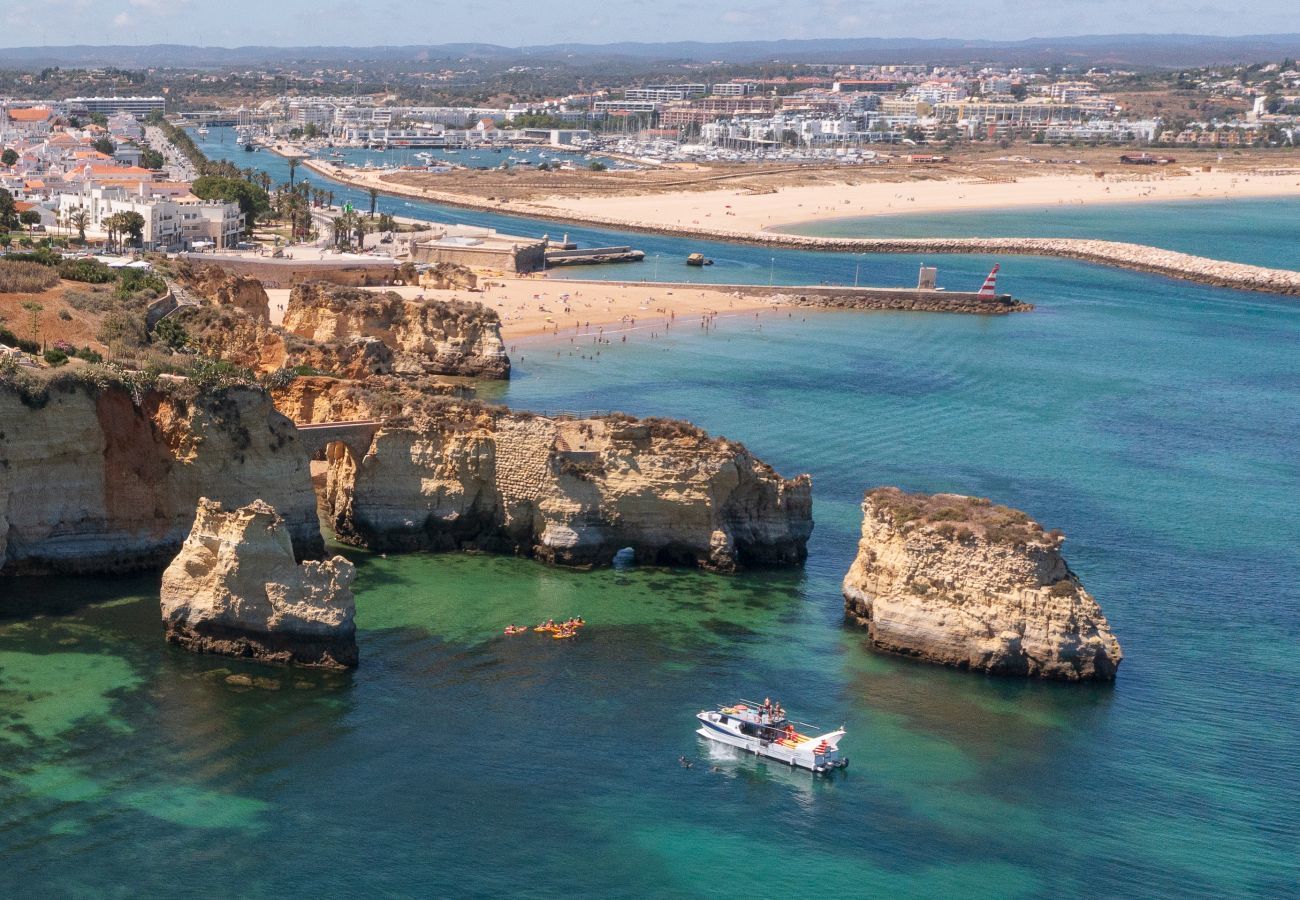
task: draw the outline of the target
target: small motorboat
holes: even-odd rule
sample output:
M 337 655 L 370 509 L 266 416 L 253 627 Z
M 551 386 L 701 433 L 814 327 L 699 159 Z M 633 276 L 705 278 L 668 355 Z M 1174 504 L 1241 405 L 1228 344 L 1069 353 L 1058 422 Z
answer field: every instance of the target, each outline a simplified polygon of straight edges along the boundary
M 837 742 L 845 733 L 844 729 L 813 735 L 804 732 L 816 732 L 816 727 L 788 719 L 779 707 L 742 700 L 737 704 L 699 712 L 695 718 L 702 724 L 696 733 L 710 740 L 821 774 L 848 767 L 848 758 L 840 755 Z

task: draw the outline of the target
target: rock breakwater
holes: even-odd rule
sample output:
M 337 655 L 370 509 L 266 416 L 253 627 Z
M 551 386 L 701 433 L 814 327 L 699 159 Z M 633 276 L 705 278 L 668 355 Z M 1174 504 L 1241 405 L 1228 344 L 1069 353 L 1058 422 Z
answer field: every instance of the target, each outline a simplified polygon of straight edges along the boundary
M 1121 649 L 1095 599 L 1085 590 L 1058 551 L 1064 538 L 1059 532 L 1046 532 L 1025 514 L 981 499 L 949 494 L 907 494 L 895 488 L 879 488 L 866 494 L 859 552 L 842 584 L 847 619 L 866 629 L 875 648 L 963 669 L 1065 680 L 1112 680 L 1122 659 Z

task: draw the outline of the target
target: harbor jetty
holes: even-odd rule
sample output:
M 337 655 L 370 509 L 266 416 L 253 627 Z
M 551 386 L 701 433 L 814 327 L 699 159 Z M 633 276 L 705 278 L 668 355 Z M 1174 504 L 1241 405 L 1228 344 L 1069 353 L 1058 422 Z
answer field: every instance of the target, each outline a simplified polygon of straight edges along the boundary
M 1300 297 L 1300 272 L 1225 261 L 1135 243 L 1093 239 L 1012 237 L 992 238 L 825 238 L 766 231 L 742 231 L 687 225 L 674 226 L 558 210 L 535 203 L 507 201 L 396 185 L 375 176 L 308 159 L 303 165 L 321 175 L 359 187 L 376 187 L 391 195 L 469 209 L 476 209 L 555 222 L 595 226 L 640 233 L 693 238 L 731 243 L 827 252 L 890 254 L 940 254 L 1019 255 L 1061 258 L 1152 274 L 1216 287 Z
M 601 281 L 599 286 L 631 289 L 648 288 L 687 291 L 702 288 L 751 300 L 762 299 L 774 305 L 824 309 L 857 310 L 881 310 L 999 315 L 1032 311 L 1034 306 L 1016 299 L 1007 293 L 988 297 L 973 291 L 952 291 L 930 288 L 899 288 L 820 285 L 812 286 L 766 286 L 731 284 L 704 284 L 684 282 Z M 568 284 L 589 289 L 594 285 L 591 281 L 550 278 L 548 284 Z

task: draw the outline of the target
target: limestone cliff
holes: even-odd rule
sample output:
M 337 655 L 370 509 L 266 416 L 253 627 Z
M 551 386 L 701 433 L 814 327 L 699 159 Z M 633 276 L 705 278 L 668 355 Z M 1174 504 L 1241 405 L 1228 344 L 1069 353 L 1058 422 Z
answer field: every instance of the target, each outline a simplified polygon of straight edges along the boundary
M 220 503 L 201 497 L 192 529 L 178 554 L 162 575 L 161 608 L 167 639 L 193 651 L 329 667 L 356 666 L 355 607 L 351 587 L 355 567 L 341 556 L 323 562 L 296 563 L 289 533 L 273 507 L 259 500 L 226 512 Z
M 470 400 L 474 394 L 474 388 L 465 382 L 454 382 L 433 378 L 402 380 L 399 393 L 390 380 L 380 377 L 372 377 L 360 380 L 348 380 L 324 376 L 299 376 L 282 386 L 273 388 L 271 394 L 277 409 L 296 423 L 344 422 L 365 419 L 378 419 L 403 415 L 406 408 L 400 396 L 444 397 Z
M 317 556 L 323 549 L 307 458 L 291 422 L 275 411 L 267 394 L 255 388 L 233 387 L 188 397 L 186 385 L 161 382 L 156 388 L 121 382 L 107 370 L 92 369 L 57 376 L 43 386 L 0 381 L 0 571 L 116 572 L 164 565 L 184 540 L 198 498 L 205 495 L 236 506 L 263 497 L 281 510 L 299 556 Z
M 521 553 L 566 565 L 607 564 L 622 548 L 632 548 L 638 562 L 695 565 L 726 572 L 741 567 L 802 564 L 811 528 L 811 480 L 806 474 L 787 481 L 737 443 L 711 437 L 686 423 L 615 416 L 589 419 L 552 419 L 480 405 L 428 401 L 411 418 L 387 421 L 362 457 L 338 443 L 328 449 L 329 474 L 325 504 L 341 537 L 378 549 L 435 550 L 474 548 Z
M 393 352 L 392 372 L 403 375 L 460 375 L 502 379 L 509 377 L 510 365 L 500 334 L 500 322 L 496 312 L 474 301 L 407 301 L 394 291 L 378 293 L 317 283 L 295 286 L 285 311 L 284 328 L 293 334 L 320 343 L 371 339 L 380 341 Z
M 260 321 L 269 321 L 269 298 L 261 282 L 255 278 L 229 273 L 217 266 L 205 266 L 196 271 L 186 265 L 183 270 L 181 279 L 186 287 L 220 307 L 238 310 Z
M 866 629 L 875 648 L 957 667 L 1006 674 L 1069 680 L 1112 680 L 1123 656 L 1097 601 L 1087 593 L 1058 551 L 1064 539 L 1059 532 L 1047 533 L 1023 513 L 980 499 L 948 494 L 908 494 L 893 488 L 880 488 L 866 494 L 859 552 L 843 583 L 847 618 Z
M 270 324 L 240 313 L 214 307 L 185 308 L 177 313 L 177 320 L 188 332 L 198 350 L 209 357 L 225 360 L 260 375 L 286 368 L 306 367 L 343 378 L 356 379 L 393 373 L 394 354 L 382 341 L 372 338 L 333 341 L 324 343 L 304 339 Z

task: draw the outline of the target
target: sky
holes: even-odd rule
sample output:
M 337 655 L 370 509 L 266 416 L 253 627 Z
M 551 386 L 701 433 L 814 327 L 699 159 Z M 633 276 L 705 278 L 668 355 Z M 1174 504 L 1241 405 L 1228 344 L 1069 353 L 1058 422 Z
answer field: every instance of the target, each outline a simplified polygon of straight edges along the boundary
M 785 38 L 886 37 L 1014 39 L 1089 34 L 1126 33 L 1259 34 L 1300 32 L 1300 8 L 1294 0 L 1254 0 L 1245 15 L 1239 0 L 885 0 L 497 0 L 91 0 L 0 0 L 0 46 L 175 43 L 208 46 L 272 45 L 276 46 L 422 44 L 477 42 L 511 46 L 571 42 L 592 43 L 683 40 L 720 41 Z

